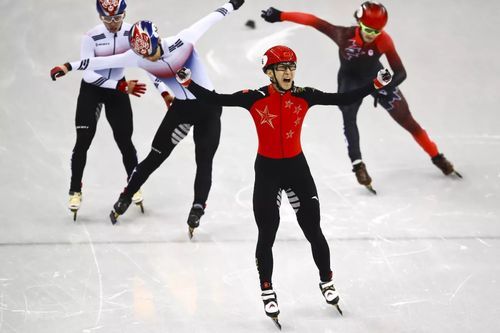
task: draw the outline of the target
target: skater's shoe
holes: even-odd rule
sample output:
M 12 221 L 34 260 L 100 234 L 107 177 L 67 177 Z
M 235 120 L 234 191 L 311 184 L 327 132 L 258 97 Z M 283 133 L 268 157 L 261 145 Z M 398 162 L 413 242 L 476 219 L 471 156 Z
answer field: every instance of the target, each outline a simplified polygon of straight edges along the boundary
M 79 209 L 81 205 L 82 197 L 82 192 L 69 191 L 69 200 L 68 207 L 73 213 L 73 220 L 76 221 L 77 216 L 77 212 Z
M 357 179 L 358 183 L 362 185 L 367 186 L 371 185 L 372 180 L 367 171 L 366 166 L 363 162 L 360 162 L 355 164 L 354 163 L 352 171 L 354 172 Z
M 132 197 L 132 202 L 138 205 L 143 202 L 143 197 L 141 189 L 139 189 Z
M 445 175 L 449 175 L 455 171 L 453 166 L 451 162 L 447 160 L 445 156 L 444 155 L 440 153 L 432 158 L 432 160 L 433 164 L 437 166 L 443 173 Z
M 118 201 L 114 204 L 113 209 L 114 207 L 114 212 L 118 214 L 119 215 L 121 215 L 125 213 L 131 203 L 131 198 L 123 193 L 122 193 L 119 198 Z
M 72 211 L 77 210 L 80 208 L 82 199 L 82 192 L 69 191 L 69 199 L 68 208 Z
M 271 289 L 266 289 L 268 290 L 263 290 L 261 295 L 263 303 L 264 303 L 264 308 L 266 315 L 272 318 L 277 318 L 280 312 L 279 310 L 276 293 Z
M 321 282 L 319 283 L 319 287 L 327 303 L 336 307 L 340 314 L 342 315 L 342 312 L 338 304 L 339 302 L 339 295 L 335 288 L 333 281 L 332 279 L 331 281 L 325 282 Z
M 117 223 L 117 218 L 121 215 L 125 213 L 132 201 L 132 199 L 128 196 L 123 193 L 119 197 L 118 201 L 114 204 L 113 209 L 110 214 L 110 219 L 113 225 Z
M 366 166 L 362 161 L 358 160 L 359 161 L 354 163 L 352 171 L 354 172 L 357 179 L 358 183 L 365 186 L 371 193 L 376 194 L 378 194 L 377 193 L 371 184 L 372 180 L 367 171 Z
M 189 213 L 187 223 L 189 227 L 188 232 L 189 232 L 189 236 L 190 240 L 193 236 L 193 233 L 195 228 L 199 227 L 201 217 L 204 215 L 204 207 L 200 204 L 194 204 Z
M 138 206 L 140 208 L 142 213 L 144 213 L 143 198 L 142 192 L 140 188 L 132 197 L 132 202 Z

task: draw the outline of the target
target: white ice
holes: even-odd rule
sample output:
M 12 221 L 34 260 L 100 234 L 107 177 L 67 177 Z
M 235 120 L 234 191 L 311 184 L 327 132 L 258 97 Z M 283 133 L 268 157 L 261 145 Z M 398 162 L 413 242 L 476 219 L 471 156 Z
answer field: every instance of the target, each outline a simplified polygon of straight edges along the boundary
M 109 211 L 126 183 L 121 158 L 104 115 L 100 120 L 84 175 L 84 200 L 76 224 L 67 208 L 71 150 L 75 141 L 74 115 L 81 75 L 77 71 L 53 83 L 48 72 L 54 66 L 79 57 L 80 35 L 99 22 L 93 1 L 47 0 L 0 1 L 0 33 L 0 332 L 107 332 L 273 332 L 277 330 L 264 315 L 253 256 L 257 232 L 250 205 L 257 137 L 250 116 L 241 108 L 225 108 L 221 141 L 214 163 L 213 184 L 207 210 L 193 241 L 188 241 L 186 219 L 190 207 L 195 167 L 192 138 L 186 138 L 144 186 L 145 215 L 132 206 L 114 227 L 108 220 Z M 384 1 L 391 15 L 387 30 L 392 35 L 409 75 L 401 87 L 414 115 L 465 178 L 444 177 L 412 139 L 381 107 L 374 110 L 371 99 L 366 99 L 358 116 L 364 157 L 379 195 L 373 196 L 355 182 L 347 156 L 338 107 L 316 107 L 309 112 L 301 140 L 320 194 L 322 227 L 330 245 L 336 285 L 340 293 L 344 317 L 324 302 L 318 288 L 318 275 L 308 246 L 287 203 L 281 210 L 282 221 L 274 248 L 275 264 L 273 280 L 279 299 L 284 332 L 500 332 L 500 123 L 499 119 L 500 49 L 498 41 L 500 2 L 496 0 L 470 1 L 445 0 Z M 259 58 L 265 49 L 279 42 L 294 47 L 299 57 L 296 84 L 335 92 L 338 63 L 337 46 L 316 30 L 289 23 L 266 24 L 259 16 L 260 10 L 272 5 L 284 10 L 309 12 L 340 25 L 354 24 L 353 13 L 361 1 L 249 0 L 241 9 L 212 28 L 197 45 L 218 91 L 227 93 L 268 83 L 259 66 Z M 157 23 L 162 36 L 172 35 L 222 4 L 217 0 L 189 1 L 128 1 L 127 22 L 148 18 Z M 141 161 L 149 151 L 151 140 L 166 110 L 160 97 L 142 70 L 129 69 L 126 76 L 148 82 L 149 91 L 141 98 L 132 98 L 134 110 L 134 139 Z M 257 21 L 255 31 L 244 26 L 248 18 Z

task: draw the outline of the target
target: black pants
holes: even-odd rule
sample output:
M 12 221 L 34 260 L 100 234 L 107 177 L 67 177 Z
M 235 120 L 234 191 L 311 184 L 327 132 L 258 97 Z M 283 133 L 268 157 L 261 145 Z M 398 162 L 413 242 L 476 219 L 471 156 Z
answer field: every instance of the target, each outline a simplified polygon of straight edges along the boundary
M 372 94 L 374 98 L 378 95 L 378 104 L 388 111 L 390 116 L 401 126 L 414 136 L 422 132 L 423 130 L 413 117 L 409 109 L 407 102 L 402 93 L 397 87 L 392 87 L 388 89 L 382 89 Z M 360 147 L 360 137 L 357 125 L 357 114 L 363 100 L 362 99 L 357 102 L 349 105 L 339 106 L 343 116 L 344 132 L 348 145 L 348 152 L 351 162 L 362 159 Z M 356 78 L 356 79 L 341 75 L 338 76 L 338 92 L 346 92 L 361 87 L 373 78 Z
M 313 257 L 322 281 L 329 281 L 331 276 L 329 247 L 320 227 L 320 207 L 316 187 L 304 155 L 302 153 L 292 158 L 282 159 L 272 159 L 257 155 L 255 163 L 255 180 L 253 198 L 253 206 L 255 219 L 258 227 L 258 240 L 256 250 L 256 260 L 261 286 L 272 282 L 273 260 L 272 248 L 274 243 L 280 220 L 279 209 L 281 202 L 281 194 L 284 189 L 295 212 L 299 225 L 311 246 Z
M 124 194 L 131 197 L 157 168 L 166 160 L 176 146 L 189 132 L 190 128 L 194 128 L 195 157 L 197 166 L 194 187 L 194 203 L 205 205 L 211 187 L 213 159 L 219 144 L 221 128 L 220 118 L 223 107 L 204 104 L 196 100 L 181 100 L 175 99 L 157 131 L 152 143 L 152 149 L 146 158 L 138 164 L 130 178 Z
M 127 176 L 130 176 L 138 161 L 136 151 L 131 139 L 133 131 L 133 122 L 132 111 L 129 96 L 117 90 L 103 88 L 92 85 L 82 80 L 80 91 L 78 98 L 75 120 L 76 132 L 76 142 L 72 152 L 71 163 L 71 169 L 72 173 L 70 187 L 70 191 L 81 192 L 83 172 L 86 164 L 87 157 L 87 153 L 96 132 L 97 124 L 103 105 L 105 106 L 106 117 L 112 129 L 115 140 L 121 153 Z

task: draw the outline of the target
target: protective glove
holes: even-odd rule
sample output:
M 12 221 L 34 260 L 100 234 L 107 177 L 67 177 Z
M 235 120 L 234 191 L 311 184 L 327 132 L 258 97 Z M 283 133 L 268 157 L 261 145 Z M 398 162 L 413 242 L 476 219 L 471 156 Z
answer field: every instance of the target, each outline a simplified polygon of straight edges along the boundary
M 392 75 L 389 71 L 389 70 L 385 68 L 378 71 L 377 76 L 373 81 L 374 85 L 376 89 L 380 89 L 390 83 L 392 79 Z
M 57 79 L 55 78 L 61 77 L 65 75 L 70 71 L 72 70 L 72 67 L 70 63 L 65 63 L 64 65 L 58 66 L 55 67 L 51 69 L 50 74 L 51 77 L 54 82 Z
M 128 81 L 122 80 L 118 82 L 117 87 L 116 89 L 126 94 L 130 94 L 139 97 L 146 92 L 146 85 L 142 83 L 138 82 L 138 80 L 132 80 Z
M 174 99 L 175 98 L 166 91 L 165 91 L 161 93 L 161 95 L 163 98 L 167 107 L 167 110 L 170 109 L 171 106 Z
M 281 20 L 281 11 L 273 7 L 271 7 L 266 10 L 262 10 L 261 13 L 261 17 L 266 21 L 271 23 L 280 22 Z
M 190 85 L 191 81 L 191 72 L 189 68 L 183 67 L 176 72 L 176 79 L 183 87 L 187 87 Z
M 233 6 L 234 10 L 237 10 L 238 9 L 243 5 L 244 1 L 245 0 L 230 0 L 229 3 L 231 3 Z

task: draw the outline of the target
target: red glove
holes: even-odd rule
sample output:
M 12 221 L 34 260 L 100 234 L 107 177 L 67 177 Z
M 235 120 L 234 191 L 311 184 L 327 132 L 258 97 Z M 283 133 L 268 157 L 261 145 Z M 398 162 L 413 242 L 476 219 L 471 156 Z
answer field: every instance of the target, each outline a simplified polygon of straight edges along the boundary
M 390 70 L 384 68 L 384 69 L 379 70 L 376 78 L 373 80 L 375 88 L 377 89 L 381 89 L 382 88 L 391 82 L 392 78 L 392 74 L 388 71 Z
M 51 69 L 50 74 L 51 77 L 54 82 L 57 79 L 55 78 L 61 77 L 68 73 L 70 70 L 71 72 L 72 66 L 68 63 L 63 64 L 65 65 L 57 66 Z
M 146 85 L 142 83 L 138 82 L 138 80 L 132 80 L 128 81 L 122 80 L 118 82 L 117 87 L 116 89 L 126 94 L 131 94 L 138 97 L 146 92 Z
M 170 107 L 174 99 L 175 98 L 166 91 L 165 91 L 161 93 L 161 94 L 164 100 L 167 107 L 167 110 L 171 108 Z

